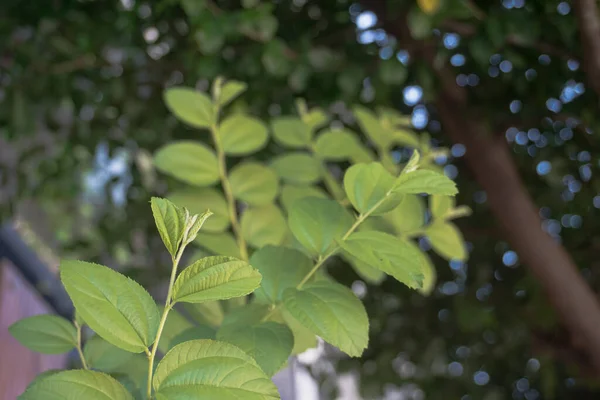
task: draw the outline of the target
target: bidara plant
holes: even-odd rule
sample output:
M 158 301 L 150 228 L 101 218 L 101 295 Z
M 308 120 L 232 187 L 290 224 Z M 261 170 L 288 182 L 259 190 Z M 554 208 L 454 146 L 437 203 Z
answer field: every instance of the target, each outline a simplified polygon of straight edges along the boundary
M 60 268 L 61 279 L 77 311 L 73 323 L 57 316 L 35 316 L 19 321 L 9 329 L 15 338 L 34 351 L 53 354 L 77 349 L 82 369 L 46 372 L 31 383 L 20 399 L 137 399 L 182 400 L 186 399 L 269 400 L 280 398 L 270 378 L 284 366 L 289 356 L 315 346 L 319 337 L 351 356 L 360 356 L 368 344 L 368 318 L 362 303 L 351 290 L 329 278 L 323 267 L 335 255 L 345 258 L 366 281 L 379 282 L 387 275 L 428 295 L 436 279 L 430 259 L 411 239 L 427 235 L 434 249 L 445 258 L 464 259 L 466 255 L 462 238 L 451 220 L 468 212 L 465 208 L 454 206 L 455 184 L 435 167 L 433 160 L 441 151 L 430 149 L 426 140 L 403 127 L 407 119 L 389 110 L 380 110 L 379 117 L 360 106 L 353 110 L 375 151 L 347 129 L 326 129 L 314 139 L 315 132 L 329 120 L 321 109 L 307 110 L 303 102 L 298 102 L 300 117 L 281 117 L 270 123 L 276 143 L 295 151 L 277 155 L 268 165 L 246 159 L 227 171 L 227 156 L 249 156 L 266 145 L 270 130 L 259 120 L 239 112 L 220 120 L 221 109 L 245 90 L 245 83 L 216 81 L 211 97 L 189 88 L 167 89 L 164 99 L 177 118 L 191 126 L 210 130 L 215 150 L 200 142 L 186 141 L 168 144 L 154 155 L 157 168 L 192 186 L 170 194 L 169 199 L 152 198 L 151 205 L 158 231 L 173 262 L 165 304 L 159 307 L 147 292 L 134 281 L 106 267 L 79 261 L 62 261 Z M 185 248 L 193 242 L 210 254 L 193 261 L 178 274 Z M 391 148 L 399 144 L 417 149 L 401 169 L 391 156 Z M 350 163 L 340 183 L 326 162 Z M 430 195 L 430 211 L 426 212 L 421 195 Z M 95 333 L 84 341 L 85 325 Z M 220 181 L 222 191 L 210 187 Z

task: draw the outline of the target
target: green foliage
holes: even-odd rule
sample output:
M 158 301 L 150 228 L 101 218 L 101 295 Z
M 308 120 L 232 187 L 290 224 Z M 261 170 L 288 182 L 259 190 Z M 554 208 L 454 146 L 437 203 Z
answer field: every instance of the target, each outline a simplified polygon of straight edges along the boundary
M 109 373 L 125 386 L 104 375 L 82 370 L 72 371 L 72 382 L 57 386 L 71 394 L 80 384 L 109 393 L 159 400 L 200 398 L 272 400 L 280 397 L 269 378 L 280 370 L 290 356 L 315 346 L 317 336 L 351 356 L 361 356 L 369 343 L 369 322 L 364 305 L 351 290 L 328 277 L 324 271 L 330 258 L 340 255 L 365 279 L 378 284 L 388 275 L 427 296 L 435 286 L 435 269 L 427 256 L 411 239 L 426 234 L 440 255 L 463 259 L 467 256 L 460 236 L 449 220 L 466 213 L 448 197 L 456 194 L 456 186 L 450 179 L 432 169 L 432 156 L 425 145 L 423 155 L 415 151 L 400 174 L 389 153 L 393 143 L 412 140 L 414 133 L 398 130 L 396 124 L 402 117 L 383 109 L 377 114 L 360 107 L 355 109 L 362 128 L 376 145 L 380 161 L 350 130 L 324 128 L 330 117 L 321 109 L 308 110 L 303 101 L 297 102 L 299 117 L 280 117 L 270 122 L 276 142 L 293 152 L 283 152 L 267 162 L 252 155 L 268 144 L 267 125 L 249 115 L 237 113 L 221 118 L 221 108 L 246 89 L 244 84 L 216 79 L 211 96 L 187 88 L 167 89 L 164 99 L 176 117 L 192 127 L 209 129 L 214 147 L 195 141 L 174 142 L 158 149 L 153 160 L 156 168 L 185 184 L 202 187 L 180 187 L 168 195 L 170 200 L 155 197 L 150 200 L 155 225 L 173 263 L 164 307 L 159 307 L 142 287 L 124 275 L 103 266 L 80 261 L 62 261 L 60 277 L 77 310 L 78 322 L 74 326 L 58 317 L 40 317 L 55 321 L 55 330 L 42 330 L 48 323 L 33 324 L 26 319 L 12 327 L 11 333 L 28 332 L 22 339 L 34 350 L 67 351 L 77 347 L 83 369 L 92 368 Z M 178 273 L 187 246 L 194 244 L 215 255 L 195 259 Z M 38 378 L 27 393 L 37 394 L 51 386 L 62 373 Z M 351 162 L 342 179 L 331 171 L 323 160 Z M 430 194 L 433 219 L 425 225 L 425 209 L 419 195 Z M 96 333 L 82 345 L 81 324 L 85 324 Z M 228 155 L 248 157 L 228 170 Z M 180 302 L 191 319 L 173 308 Z M 130 353 L 145 353 L 149 362 L 145 365 L 143 356 Z M 147 374 L 139 373 L 141 364 L 147 368 Z M 219 180 L 221 189 L 212 187 Z
M 9 327 L 10 334 L 18 340 L 21 344 L 34 351 L 45 354 L 56 354 L 65 353 L 71 350 L 77 346 L 77 335 L 75 327 L 68 321 L 61 317 L 49 315 L 39 315 L 20 320 Z
M 101 372 L 77 370 L 72 370 L 61 372 L 47 376 L 42 379 L 34 381 L 20 397 L 19 395 L 19 400 L 37 400 L 41 399 L 54 400 L 77 400 L 81 399 L 98 400 L 133 400 L 133 396 L 115 379 Z

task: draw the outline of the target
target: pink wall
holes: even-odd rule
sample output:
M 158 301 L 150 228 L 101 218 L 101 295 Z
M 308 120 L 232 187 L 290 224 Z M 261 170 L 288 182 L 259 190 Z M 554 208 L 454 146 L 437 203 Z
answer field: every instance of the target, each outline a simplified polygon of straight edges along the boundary
M 14 266 L 5 260 L 0 260 L 0 398 L 4 400 L 13 400 L 24 391 L 27 386 L 39 373 L 47 370 L 64 368 L 66 364 L 66 355 L 45 355 L 36 353 L 24 347 L 8 333 L 8 327 L 17 320 L 33 315 L 49 313 L 50 308 L 31 286 L 24 280 Z

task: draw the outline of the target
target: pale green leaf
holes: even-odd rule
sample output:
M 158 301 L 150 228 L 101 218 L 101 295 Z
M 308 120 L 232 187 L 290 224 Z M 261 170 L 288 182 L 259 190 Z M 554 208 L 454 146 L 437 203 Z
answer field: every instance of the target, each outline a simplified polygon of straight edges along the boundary
M 429 239 L 434 250 L 443 257 L 449 260 L 454 259 L 462 261 L 466 260 L 468 256 L 463 237 L 459 229 L 453 224 L 449 222 L 440 222 L 442 221 L 431 224 L 426 228 L 425 233 Z
M 350 156 L 350 160 L 354 163 L 367 163 L 376 161 L 377 158 L 371 149 L 367 148 L 366 146 L 361 143 L 351 152 Z
M 306 124 L 298 118 L 294 117 L 281 117 L 274 119 L 271 123 L 271 127 L 275 140 L 280 144 L 286 147 L 295 148 L 304 148 L 310 145 L 312 138 L 312 132 Z
M 418 289 L 424 296 L 428 296 L 432 293 L 436 286 L 437 274 L 435 267 L 428 255 L 422 252 L 422 256 L 424 261 L 423 275 L 424 274 L 423 284 L 422 288 Z
M 295 355 L 299 354 L 309 349 L 317 347 L 318 343 L 316 335 L 310 330 L 303 325 L 286 310 L 283 307 L 281 314 L 283 320 L 293 333 L 294 339 L 294 346 L 291 354 Z
M 265 373 L 269 376 L 271 376 L 281 369 L 291 354 L 294 343 L 294 338 L 290 329 L 285 325 L 270 321 L 244 326 L 234 329 L 222 329 L 218 331 L 217 338 L 222 341 L 228 342 L 238 347 L 253 358 Z
M 216 233 L 203 233 L 201 232 L 197 235 L 195 243 L 199 245 L 210 252 L 214 255 L 230 256 L 233 257 L 240 258 L 240 251 L 237 242 L 230 232 Z
M 186 228 L 186 232 L 182 241 L 182 245 L 186 245 L 190 243 L 196 239 L 197 235 L 206 222 L 213 214 L 208 208 L 207 210 L 199 214 L 189 215 L 187 219 Z
M 242 215 L 241 220 L 241 228 L 243 236 L 249 244 L 256 248 L 260 248 L 266 245 L 279 245 L 284 241 L 288 233 L 287 225 L 282 212 L 277 206 L 270 204 L 269 205 L 247 209 Z
M 209 97 L 205 94 L 191 88 L 179 87 L 168 88 L 164 93 L 164 99 L 168 108 L 181 121 L 193 127 L 200 128 L 209 128 L 214 122 L 214 107 Z
M 454 209 L 455 205 L 455 197 L 438 195 L 434 195 L 430 197 L 430 209 L 431 213 L 434 218 L 439 218 L 443 219 L 450 212 Z
M 313 265 L 312 260 L 308 258 L 305 254 L 297 250 L 285 247 L 277 246 L 265 246 L 253 253 L 249 263 L 260 272 L 262 276 L 261 287 L 254 292 L 257 299 L 263 299 L 271 303 L 278 303 L 282 300 L 283 292 L 288 288 L 297 286 L 310 271 Z
M 222 305 L 219 301 L 209 301 L 211 302 L 197 303 L 186 303 L 183 305 L 188 314 L 196 321 L 202 324 L 205 324 L 214 327 L 220 326 L 224 318 L 224 313 Z
M 154 156 L 154 163 L 157 169 L 184 182 L 198 186 L 209 186 L 215 183 L 219 180 L 219 174 L 217 158 L 213 151 L 206 146 L 198 142 L 190 141 L 178 141 L 166 145 L 159 149 Z
M 420 162 L 420 154 L 419 152 L 415 150 L 412 154 L 409 160 L 402 170 L 402 174 L 406 174 L 414 171 L 418 169 Z
M 220 95 L 218 99 L 219 105 L 224 106 L 232 101 L 241 94 L 247 90 L 247 84 L 243 82 L 231 80 L 232 81 L 228 81 L 222 86 Z
M 303 325 L 317 335 L 349 355 L 357 357 L 361 355 L 368 344 L 368 332 L 369 322 L 364 306 L 351 290 L 339 284 L 322 281 L 305 285 L 301 290 L 293 288 L 287 290 L 284 294 L 284 305 L 286 310 Z
M 388 212 L 394 208 L 400 203 L 403 196 L 390 192 L 394 183 L 394 177 L 379 163 L 370 163 L 368 164 L 358 164 L 354 165 L 347 170 L 344 179 L 344 187 L 349 200 L 356 209 L 362 214 L 369 212 L 373 215 L 378 215 Z
M 184 234 L 186 222 L 184 211 L 167 199 L 153 197 L 151 200 L 151 207 L 155 222 L 157 228 L 164 244 L 167 249 L 172 256 L 175 257 Z
M 295 153 L 290 153 L 278 156 L 273 160 L 271 165 L 279 177 L 286 181 L 293 183 L 304 184 L 310 184 L 319 181 L 321 177 L 321 170 L 319 161 L 312 156 L 306 153 L 297 152 Z
M 238 199 L 253 205 L 264 205 L 273 202 L 278 193 L 278 178 L 276 173 L 270 168 L 259 163 L 253 162 L 245 162 L 237 165 L 232 169 L 229 178 L 230 183 L 234 196 Z
M 358 275 L 366 281 L 370 283 L 377 284 L 381 283 L 385 279 L 386 275 L 383 271 L 372 267 L 368 264 L 358 259 L 347 252 L 343 251 L 343 257 L 353 268 Z
M 100 372 L 83 370 L 67 370 L 44 377 L 43 379 L 37 380 L 31 385 L 27 389 L 22 395 L 18 397 L 18 400 L 124 400 L 133 400 L 132 395 L 116 380 L 108 375 Z
M 195 399 L 193 398 L 228 400 L 276 400 L 280 398 L 276 387 L 251 357 L 238 348 L 228 343 L 209 340 L 194 340 L 182 343 L 169 351 L 157 366 L 153 381 L 153 386 L 158 395 L 170 400 Z
M 409 147 L 418 148 L 420 147 L 420 143 L 419 138 L 415 132 L 406 129 L 396 128 L 390 132 L 391 138 L 391 142 L 396 144 L 405 146 Z
M 238 113 L 224 119 L 218 130 L 221 144 L 225 153 L 238 156 L 251 154 L 261 149 L 266 145 L 268 137 L 268 129 L 259 119 Z
M 327 194 L 320 188 L 315 186 L 286 184 L 282 187 L 280 200 L 283 206 L 288 213 L 294 202 L 300 199 L 308 197 L 312 197 L 327 198 Z
M 390 145 L 389 134 L 388 134 L 375 114 L 368 109 L 362 106 L 355 106 L 353 109 L 353 113 L 357 120 L 360 127 L 369 139 L 379 147 L 385 149 Z
M 154 342 L 160 319 L 158 310 L 151 296 L 136 282 L 111 269 L 100 265 L 79 261 L 68 260 L 60 263 L 60 274 L 61 280 L 75 307 L 82 316 L 88 326 L 104 339 L 116 346 L 128 351 L 136 353 L 143 352 Z
M 426 211 L 423 199 L 417 195 L 404 195 L 399 205 L 394 209 L 383 216 L 393 226 L 396 233 L 400 234 L 413 232 L 418 230 L 424 226 L 425 222 L 425 211 Z
M 327 160 L 342 161 L 350 158 L 357 153 L 357 150 L 361 145 L 354 133 L 346 129 L 330 129 L 322 133 L 317 137 L 314 148 L 317 155 L 323 159 Z
M 351 215 L 336 201 L 311 197 L 297 200 L 290 210 L 288 220 L 290 228 L 296 239 L 308 250 L 311 255 L 324 255 L 330 251 L 336 246 L 335 241 L 341 239 L 343 235 L 347 232 L 352 225 L 354 221 Z
M 216 339 L 216 331 L 214 328 L 206 326 L 193 326 L 181 332 L 177 336 L 173 337 L 169 344 L 171 348 L 184 342 L 201 339 Z
M 450 179 L 444 175 L 430 170 L 417 170 L 415 171 L 401 174 L 396 180 L 393 190 L 397 193 L 408 194 L 417 194 L 422 193 L 442 195 L 454 195 L 458 192 L 455 183 Z
M 399 281 L 412 288 L 418 288 L 422 287 L 423 279 L 423 263 L 421 252 L 418 247 L 411 242 L 391 235 L 383 232 L 372 231 L 354 232 L 341 244 L 344 250 L 361 261 L 390 275 Z
M 106 372 L 111 372 L 128 362 L 130 358 L 134 356 L 133 354 L 115 346 L 100 337 L 101 336 L 96 335 L 86 341 L 83 351 L 88 366 L 94 369 Z
M 220 256 L 211 256 L 197 261 L 182 271 L 174 284 L 172 297 L 174 302 L 181 302 L 200 303 L 209 301 L 227 299 L 247 295 L 260 286 L 261 274 L 245 262 L 232 257 Z
M 227 202 L 221 192 L 211 188 L 187 188 L 172 192 L 168 198 L 177 206 L 186 208 L 193 214 L 200 214 L 204 212 L 208 209 L 214 214 L 207 219 L 203 226 L 203 231 L 212 232 L 222 232 L 228 228 L 230 224 Z
M 77 344 L 76 330 L 73 324 L 64 318 L 52 315 L 37 315 L 17 321 L 8 328 L 10 334 L 24 346 L 36 352 L 47 354 L 58 354 L 65 353 L 73 349 Z
M 326 124 L 328 122 L 329 118 L 323 110 L 319 108 L 315 108 L 303 115 L 302 120 L 308 127 L 312 131 L 314 131 Z

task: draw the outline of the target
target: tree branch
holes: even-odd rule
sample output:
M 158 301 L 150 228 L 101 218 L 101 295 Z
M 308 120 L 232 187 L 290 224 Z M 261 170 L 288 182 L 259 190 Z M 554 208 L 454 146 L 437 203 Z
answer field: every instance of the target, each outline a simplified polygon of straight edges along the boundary
M 573 4 L 578 22 L 584 55 L 584 59 L 583 68 L 587 76 L 588 81 L 598 96 L 600 96 L 600 20 L 598 14 L 599 11 L 596 0 L 574 0 Z

